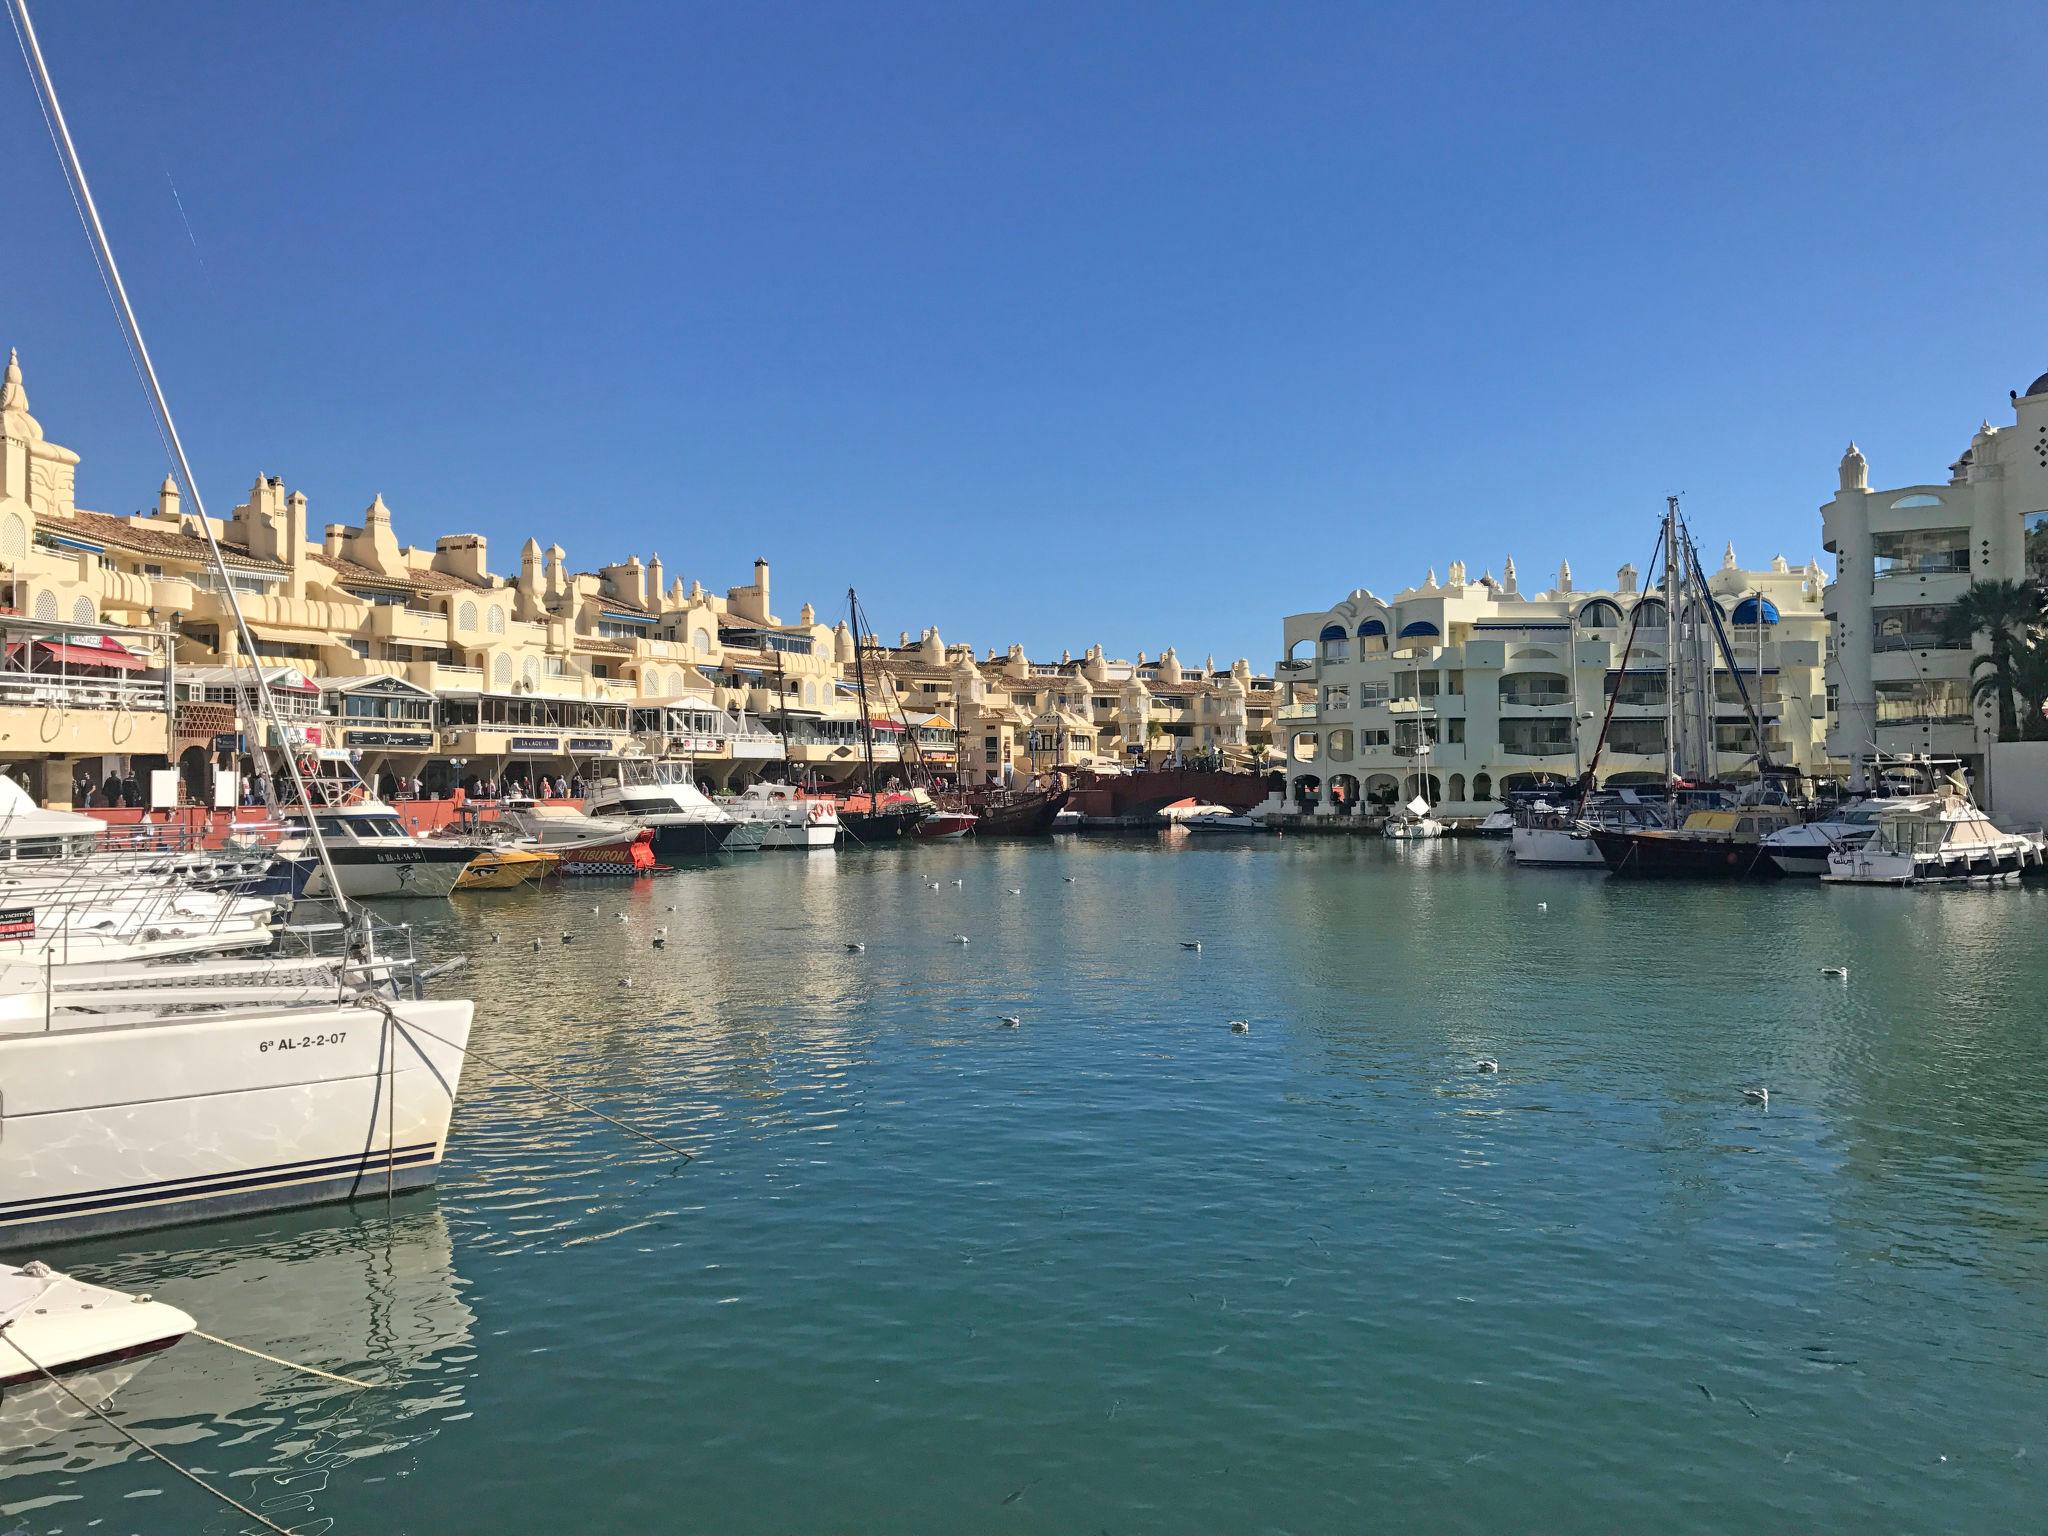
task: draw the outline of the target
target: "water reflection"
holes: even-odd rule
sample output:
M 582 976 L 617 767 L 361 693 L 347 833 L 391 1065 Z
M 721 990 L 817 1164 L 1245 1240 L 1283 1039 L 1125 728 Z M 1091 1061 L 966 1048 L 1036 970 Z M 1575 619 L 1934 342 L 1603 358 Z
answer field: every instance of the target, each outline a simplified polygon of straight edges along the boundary
M 127 1291 L 148 1291 L 192 1314 L 201 1329 L 273 1355 L 376 1383 L 368 1392 L 323 1382 L 196 1339 L 187 1339 L 127 1383 L 111 1410 L 130 1431 L 185 1465 L 209 1467 L 245 1500 L 282 1524 L 304 1526 L 339 1495 L 337 1486 L 375 1477 L 374 1462 L 414 1448 L 460 1418 L 476 1355 L 471 1341 L 476 1319 L 455 1269 L 449 1223 L 433 1195 L 402 1196 L 390 1216 L 315 1211 L 172 1231 L 148 1247 L 102 1242 L 74 1245 L 58 1257 L 66 1270 Z M 212 1512 L 199 1494 L 102 1423 L 90 1421 L 0 1467 L 0 1513 L 24 1520 L 62 1519 L 65 1507 L 82 1498 L 161 1496 L 170 1501 L 162 1528 L 201 1530 Z

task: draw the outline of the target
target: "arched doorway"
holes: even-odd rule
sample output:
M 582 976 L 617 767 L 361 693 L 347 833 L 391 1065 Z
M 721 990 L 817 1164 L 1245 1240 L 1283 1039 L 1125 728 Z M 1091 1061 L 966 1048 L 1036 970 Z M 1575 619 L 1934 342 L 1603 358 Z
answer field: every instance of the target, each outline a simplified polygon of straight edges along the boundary
M 1332 775 L 1330 782 L 1331 803 L 1340 816 L 1355 814 L 1361 802 L 1361 787 L 1357 776 L 1347 773 Z
M 1450 776 L 1448 783 L 1449 800 L 1454 803 L 1463 803 L 1465 799 L 1465 792 L 1466 788 L 1464 775 L 1455 773 Z
M 1365 798 L 1368 804 L 1380 806 L 1392 806 L 1399 797 L 1399 781 L 1392 775 L 1381 773 L 1371 775 L 1365 782 Z
M 1472 784 L 1472 797 L 1475 802 L 1486 802 L 1492 800 L 1492 781 L 1489 774 L 1482 772 L 1475 775 Z
M 1411 800 L 1418 795 L 1433 807 L 1441 799 L 1441 785 L 1436 775 L 1428 773 L 1412 773 L 1403 778 L 1402 789 L 1404 800 Z
M 1300 775 L 1293 780 L 1292 797 L 1298 809 L 1304 812 L 1311 812 L 1316 808 L 1321 790 L 1321 779 L 1315 775 Z

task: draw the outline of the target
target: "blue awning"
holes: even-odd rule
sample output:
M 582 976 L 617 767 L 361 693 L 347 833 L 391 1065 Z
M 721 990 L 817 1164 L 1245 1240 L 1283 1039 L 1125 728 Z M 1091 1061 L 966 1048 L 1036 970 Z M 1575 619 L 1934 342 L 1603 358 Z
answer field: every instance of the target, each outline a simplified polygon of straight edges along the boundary
M 1385 622 L 1377 618 L 1364 620 L 1358 627 L 1357 634 L 1359 638 L 1376 637 L 1384 637 L 1387 633 Z
M 1738 625 L 1777 624 L 1780 618 L 1779 610 L 1768 598 L 1762 599 L 1752 596 L 1739 601 L 1732 612 L 1732 622 Z M 1761 605 L 1761 617 L 1759 620 L 1759 601 Z
M 1336 624 L 1325 625 L 1318 638 L 1323 641 L 1334 640 L 1342 640 L 1348 638 L 1347 632 L 1344 626 Z
M 1440 631 L 1437 626 L 1427 621 L 1414 621 L 1402 627 L 1399 633 L 1399 638 L 1440 636 Z

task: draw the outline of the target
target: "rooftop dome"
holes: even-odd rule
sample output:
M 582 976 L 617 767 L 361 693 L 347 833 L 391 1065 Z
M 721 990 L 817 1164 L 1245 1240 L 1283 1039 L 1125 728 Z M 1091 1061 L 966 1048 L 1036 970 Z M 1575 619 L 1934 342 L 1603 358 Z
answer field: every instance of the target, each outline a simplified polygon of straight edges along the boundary
M 2033 381 L 2021 394 L 2025 397 L 2048 394 L 2048 373 L 2044 373 Z

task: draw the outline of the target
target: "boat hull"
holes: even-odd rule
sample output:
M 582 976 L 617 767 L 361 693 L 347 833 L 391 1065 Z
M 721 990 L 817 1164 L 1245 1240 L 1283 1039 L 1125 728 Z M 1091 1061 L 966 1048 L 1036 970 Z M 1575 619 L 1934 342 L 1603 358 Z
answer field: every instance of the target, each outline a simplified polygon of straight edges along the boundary
M 1588 836 L 1563 828 L 1535 827 L 1516 827 L 1510 835 L 1512 853 L 1517 864 L 1551 867 L 1605 868 L 1605 861 L 1597 844 Z
M 446 898 L 480 850 L 470 845 L 422 840 L 411 846 L 354 846 L 330 844 L 329 853 L 344 896 L 350 899 L 397 898 Z M 331 895 L 327 872 L 315 855 L 309 852 L 298 857 L 309 865 L 301 890 L 306 898 L 317 900 Z
M 657 862 L 667 864 L 713 858 L 726 851 L 738 823 L 705 819 L 652 824 L 652 852 Z
M 1739 842 L 1721 838 L 1703 838 L 1668 832 L 1619 832 L 1595 828 L 1589 833 L 1611 873 L 1628 878 L 1727 879 L 1779 879 L 1780 870 L 1761 841 Z
M 978 818 L 971 814 L 941 810 L 924 818 L 914 829 L 914 835 L 921 839 L 932 840 L 950 840 L 964 837 L 976 829 Z
M 431 1184 L 440 1166 L 472 1018 L 469 1000 L 397 1002 L 397 1039 L 375 1010 L 344 1006 L 174 1017 L 147 1024 L 0 1035 L 0 1247 L 143 1229 L 256 1211 L 345 1200 Z
M 899 840 L 913 829 L 922 816 L 923 812 L 906 808 L 875 811 L 851 811 L 843 809 L 839 812 L 840 825 L 853 843 L 866 844 Z
M 465 891 L 516 889 L 529 884 L 538 884 L 555 873 L 559 863 L 556 855 L 516 849 L 495 849 L 479 853 L 455 883 L 454 890 Z

